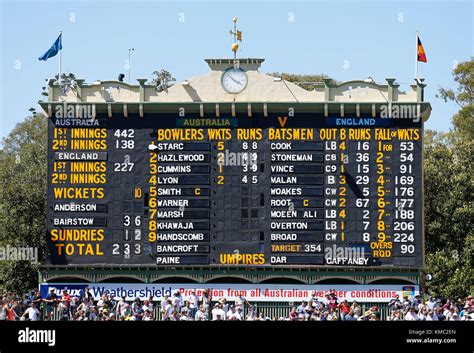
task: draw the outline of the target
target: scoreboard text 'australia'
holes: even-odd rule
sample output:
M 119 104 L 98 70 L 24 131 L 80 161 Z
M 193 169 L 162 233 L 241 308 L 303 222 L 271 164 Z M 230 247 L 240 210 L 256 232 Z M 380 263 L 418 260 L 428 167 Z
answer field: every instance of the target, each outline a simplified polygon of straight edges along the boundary
M 49 263 L 57 265 L 128 264 L 163 266 L 343 266 L 422 267 L 422 122 L 409 119 L 392 119 L 375 116 L 346 117 L 296 109 L 292 115 L 285 110 L 265 114 L 258 112 L 251 114 L 222 112 L 219 117 L 165 112 L 148 113 L 144 116 L 99 113 L 93 118 L 54 112 L 49 119 L 48 204 L 47 242 Z

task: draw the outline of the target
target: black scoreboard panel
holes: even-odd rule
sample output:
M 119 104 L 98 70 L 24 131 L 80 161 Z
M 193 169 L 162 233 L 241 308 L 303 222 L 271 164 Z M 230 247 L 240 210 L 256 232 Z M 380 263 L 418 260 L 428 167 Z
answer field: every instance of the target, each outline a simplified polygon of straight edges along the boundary
M 298 113 L 289 117 L 283 112 L 279 114 L 210 118 L 201 118 L 196 115 L 148 114 L 144 118 L 115 114 L 110 118 L 100 115 L 95 119 L 49 118 L 48 254 L 50 264 L 111 264 L 257 266 L 369 266 L 420 267 L 422 263 L 422 123 L 406 119 L 387 119 L 367 117 L 325 117 L 316 113 Z

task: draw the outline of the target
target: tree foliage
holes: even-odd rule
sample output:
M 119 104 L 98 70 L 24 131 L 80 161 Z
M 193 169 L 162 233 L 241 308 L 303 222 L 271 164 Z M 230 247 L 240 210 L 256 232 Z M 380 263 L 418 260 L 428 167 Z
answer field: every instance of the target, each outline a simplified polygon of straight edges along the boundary
M 473 278 L 474 214 L 472 206 L 473 196 L 473 158 L 474 154 L 473 145 L 473 87 L 474 83 L 473 76 L 474 65 L 472 60 L 465 63 L 459 64 L 453 72 L 454 80 L 459 85 L 455 90 L 441 88 L 439 96 L 446 101 L 455 101 L 460 107 L 460 111 L 452 118 L 453 127 L 451 131 L 446 133 L 439 133 L 428 130 L 425 134 L 425 209 L 426 259 L 426 271 L 433 275 L 433 280 L 429 285 L 430 291 L 435 294 L 453 297 L 463 297 L 473 292 Z
M 47 123 L 45 117 L 37 115 L 28 118 L 23 122 L 19 123 L 4 140 L 0 152 L 0 222 L 0 245 L 4 246 L 29 247 L 37 247 L 41 262 L 45 245 L 46 217 L 47 154 Z M 8 261 L 0 264 L 0 279 L 6 288 L 12 290 L 20 290 L 36 286 L 36 265 L 25 261 L 16 262 Z
M 324 74 L 308 75 L 303 75 L 287 73 L 281 73 L 276 72 L 272 73 L 267 74 L 274 77 L 279 77 L 286 81 L 295 83 L 302 88 L 310 91 L 314 89 L 314 84 L 311 83 L 319 82 L 323 82 L 323 79 L 330 79 L 330 77 Z M 331 79 L 332 84 L 338 83 L 335 80 Z
M 155 86 L 155 88 L 158 92 L 167 91 L 174 83 L 176 81 L 172 74 L 166 70 L 163 69 L 159 71 L 154 71 L 153 74 L 154 76 L 151 82 L 151 84 Z

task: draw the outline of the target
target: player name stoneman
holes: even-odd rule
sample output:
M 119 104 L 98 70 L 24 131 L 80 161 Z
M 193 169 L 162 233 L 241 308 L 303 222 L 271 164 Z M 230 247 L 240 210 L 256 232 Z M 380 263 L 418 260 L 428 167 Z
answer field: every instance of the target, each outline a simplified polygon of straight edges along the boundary
M 311 154 L 304 154 L 284 153 L 273 153 L 271 156 L 271 160 L 274 161 L 286 162 L 287 161 L 295 162 L 304 161 L 313 161 L 313 155 Z

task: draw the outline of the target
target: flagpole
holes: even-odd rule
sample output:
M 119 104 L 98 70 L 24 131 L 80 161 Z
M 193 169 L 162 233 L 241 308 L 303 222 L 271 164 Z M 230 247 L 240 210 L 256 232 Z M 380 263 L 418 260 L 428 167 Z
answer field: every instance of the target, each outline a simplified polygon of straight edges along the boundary
M 59 52 L 59 72 L 58 81 L 61 82 L 61 61 L 62 53 L 62 49 L 60 49 Z M 61 39 L 61 48 L 62 46 L 62 30 L 59 31 L 59 32 Z
M 417 83 L 418 81 L 418 34 L 419 30 L 417 28 L 416 33 L 416 53 L 415 70 L 415 79 Z

